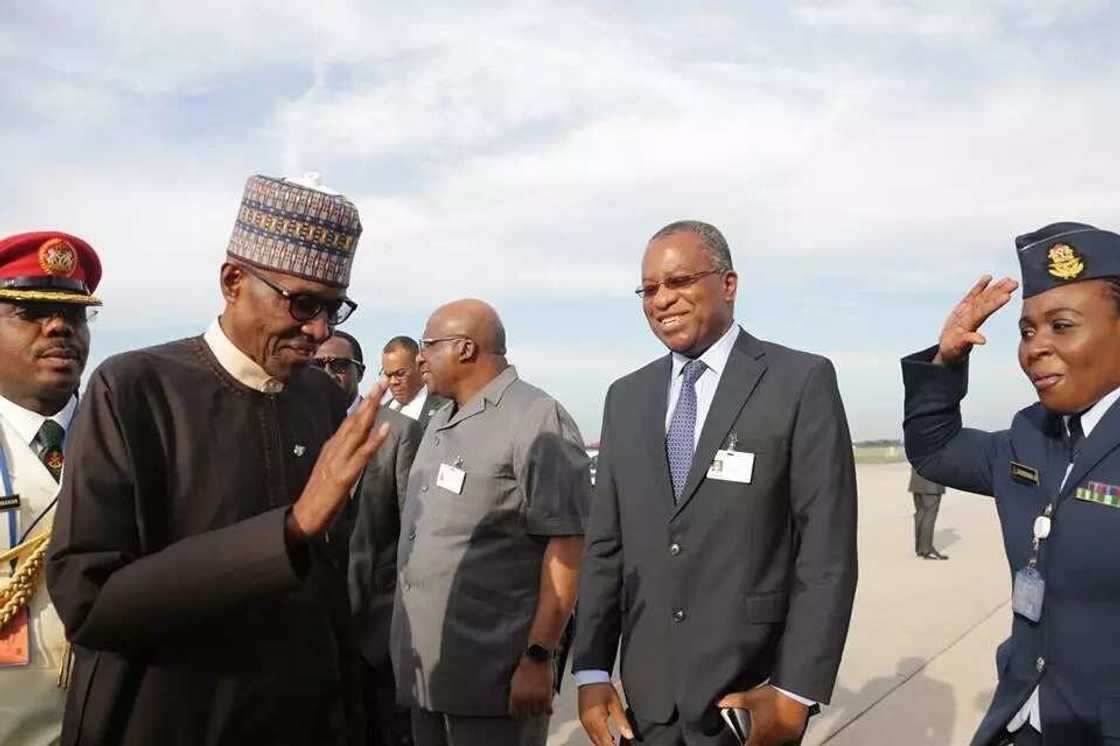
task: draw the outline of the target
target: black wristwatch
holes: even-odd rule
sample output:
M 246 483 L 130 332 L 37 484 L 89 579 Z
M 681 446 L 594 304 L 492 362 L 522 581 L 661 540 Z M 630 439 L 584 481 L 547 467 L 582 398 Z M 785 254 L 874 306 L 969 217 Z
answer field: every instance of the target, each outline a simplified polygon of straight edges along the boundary
M 530 643 L 524 653 L 525 657 L 534 662 L 540 663 L 549 662 L 552 658 L 552 651 L 537 643 Z

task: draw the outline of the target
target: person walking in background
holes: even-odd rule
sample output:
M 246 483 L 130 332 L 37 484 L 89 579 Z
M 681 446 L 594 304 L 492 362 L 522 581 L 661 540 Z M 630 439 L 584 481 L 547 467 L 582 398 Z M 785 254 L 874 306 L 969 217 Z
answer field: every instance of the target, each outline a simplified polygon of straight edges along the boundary
M 918 557 L 930 560 L 948 560 L 948 556 L 937 551 L 933 546 L 934 529 L 942 494 L 946 491 L 944 486 L 924 478 L 911 466 L 910 478 L 908 490 L 912 493 L 915 509 L 914 519 L 915 551 Z
M 382 370 L 388 381 L 389 395 L 386 401 L 389 408 L 418 421 L 422 429 L 426 429 L 429 422 L 437 410 L 448 403 L 447 399 L 431 392 L 425 383 L 420 371 L 418 360 L 419 346 L 415 340 L 407 336 L 398 336 L 389 340 L 383 349 L 382 362 Z
M 361 676 L 367 746 L 409 746 L 412 742 L 409 710 L 397 705 L 396 688 L 389 652 L 389 631 L 396 585 L 396 563 L 401 511 L 407 491 L 408 475 L 424 431 L 415 420 L 382 406 L 373 426 L 388 425 L 388 436 L 366 467 L 356 492 L 338 518 L 332 534 L 350 540 L 335 542 L 340 561 L 347 569 L 352 628 Z M 352 335 L 335 330 L 330 338 L 319 347 L 314 363 L 328 373 L 349 399 L 348 411 L 354 410 L 363 401 L 356 388 L 364 370 L 360 345 Z
M 77 393 L 90 349 L 90 323 L 102 301 L 93 295 L 103 274 L 98 256 L 89 243 L 69 234 L 51 231 L 19 234 L 0 240 L 0 482 L 4 491 L 0 498 L 0 744 L 39 746 L 59 743 L 71 660 L 63 626 L 45 588 L 41 565 L 54 527 L 56 502 L 63 471 L 69 472 L 64 453 L 78 404 Z

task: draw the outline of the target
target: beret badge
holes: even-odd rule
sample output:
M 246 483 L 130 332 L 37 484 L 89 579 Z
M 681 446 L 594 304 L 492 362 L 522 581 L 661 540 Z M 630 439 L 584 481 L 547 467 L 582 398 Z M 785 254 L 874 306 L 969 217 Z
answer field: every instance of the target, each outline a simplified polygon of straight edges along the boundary
M 78 265 L 78 259 L 76 249 L 65 239 L 55 237 L 45 241 L 38 250 L 38 258 L 41 269 L 47 274 L 56 276 L 69 277 L 73 275 Z
M 1085 263 L 1083 258 L 1072 245 L 1061 243 L 1056 243 L 1048 250 L 1048 271 L 1050 275 L 1063 280 L 1074 280 L 1085 270 Z

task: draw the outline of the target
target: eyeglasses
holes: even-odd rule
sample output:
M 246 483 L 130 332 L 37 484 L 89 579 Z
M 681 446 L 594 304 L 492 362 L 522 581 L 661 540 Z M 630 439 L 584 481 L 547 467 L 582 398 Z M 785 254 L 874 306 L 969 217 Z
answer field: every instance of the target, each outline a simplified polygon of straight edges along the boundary
M 0 316 L 0 318 L 10 318 L 32 323 L 42 323 L 54 318 L 59 318 L 68 324 L 77 326 L 86 324 L 94 320 L 98 314 L 99 309 L 92 306 L 85 306 L 74 304 L 30 304 L 28 305 L 13 305 L 10 313 Z
M 662 285 L 671 290 L 680 290 L 690 286 L 706 276 L 725 273 L 723 270 L 715 269 L 692 274 L 667 277 L 660 282 L 644 284 L 633 291 L 642 299 L 652 299 L 657 295 Z
M 357 369 L 359 376 L 364 374 L 365 366 L 362 362 L 352 358 L 342 357 L 334 357 L 324 356 L 311 359 L 311 365 L 330 372 L 337 375 L 343 375 L 347 370 L 348 366 L 353 365 Z
M 304 322 L 313 320 L 321 313 L 326 312 L 327 324 L 333 327 L 342 324 L 357 309 L 357 304 L 348 298 L 327 299 L 313 293 L 293 292 L 285 288 L 246 265 L 238 264 L 241 269 L 259 280 L 288 301 L 290 315 L 297 321 Z
M 450 336 L 434 338 L 421 338 L 418 343 L 421 351 L 425 351 L 427 350 L 436 344 L 443 342 L 456 340 L 469 339 L 469 337 L 462 335 L 453 335 L 455 336 Z
M 410 368 L 402 368 L 391 372 L 382 370 L 382 374 L 388 379 L 393 380 L 398 380 L 406 378 L 412 369 Z

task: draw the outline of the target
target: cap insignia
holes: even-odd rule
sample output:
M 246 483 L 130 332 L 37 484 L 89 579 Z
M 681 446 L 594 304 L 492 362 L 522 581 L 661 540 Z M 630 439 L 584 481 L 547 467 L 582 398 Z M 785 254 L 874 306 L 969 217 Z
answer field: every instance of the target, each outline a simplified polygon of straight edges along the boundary
M 46 274 L 67 277 L 72 276 L 76 270 L 78 265 L 77 252 L 69 242 L 61 238 L 56 237 L 46 241 L 39 247 L 38 258 L 40 266 Z
M 1048 250 L 1048 268 L 1049 274 L 1063 280 L 1071 280 L 1076 278 L 1085 270 L 1085 262 L 1075 248 L 1067 244 L 1061 243 L 1056 243 Z

